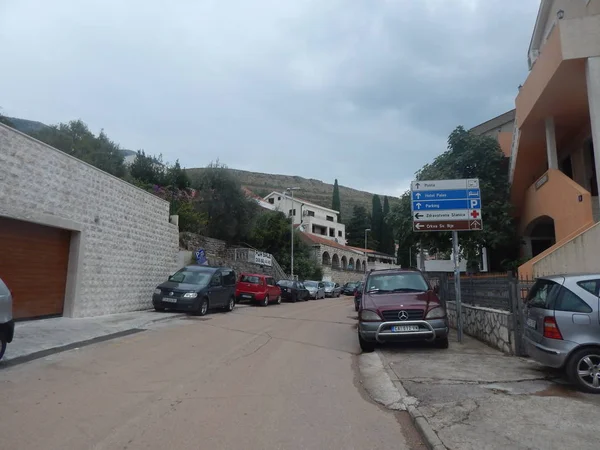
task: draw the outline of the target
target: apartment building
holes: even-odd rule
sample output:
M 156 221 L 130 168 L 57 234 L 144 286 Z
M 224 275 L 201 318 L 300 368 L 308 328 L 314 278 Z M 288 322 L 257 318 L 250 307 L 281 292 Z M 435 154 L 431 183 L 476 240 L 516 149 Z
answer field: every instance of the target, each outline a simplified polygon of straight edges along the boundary
M 599 187 L 597 173 L 600 169 L 600 156 L 597 151 L 600 140 L 600 0 L 542 0 L 527 55 L 529 74 L 519 90 L 515 103 L 516 108 L 510 155 L 511 200 L 515 206 L 520 234 L 522 238 L 522 256 L 531 259 L 519 268 L 520 276 L 536 276 L 548 272 L 562 272 L 579 267 L 587 271 L 600 269 L 600 257 L 582 254 L 593 250 L 580 243 L 597 241 L 585 233 L 600 233 L 600 228 L 595 226 L 600 218 Z M 574 262 L 567 267 L 564 262 L 567 254 Z M 576 265 L 576 261 L 586 261 L 585 265 Z M 575 249 L 573 241 L 577 241 L 580 248 Z

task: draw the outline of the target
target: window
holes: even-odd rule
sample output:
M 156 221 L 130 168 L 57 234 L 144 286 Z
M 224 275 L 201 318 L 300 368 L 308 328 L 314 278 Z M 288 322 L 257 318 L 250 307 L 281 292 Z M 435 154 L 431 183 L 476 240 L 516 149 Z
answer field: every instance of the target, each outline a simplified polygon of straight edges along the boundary
M 315 217 L 315 212 L 310 210 L 307 210 L 307 216 L 314 217 Z
M 332 216 L 326 216 L 326 220 L 328 221 L 332 221 L 333 223 L 334 219 Z
M 279 201 L 281 201 L 281 197 L 279 195 L 278 200 Z
M 242 275 L 240 278 L 240 282 L 242 282 L 259 285 L 263 283 L 261 283 L 261 278 L 257 276 L 251 275 Z
M 275 286 L 275 280 L 273 278 L 269 277 L 267 278 L 266 279 L 267 285 L 271 286 Z
M 211 273 L 209 272 L 182 269 L 169 278 L 169 280 L 177 283 L 181 283 L 199 285 L 207 285 L 211 277 Z
M 223 284 L 226 286 L 232 286 L 236 284 L 236 275 L 234 271 L 232 270 L 222 270 Z
M 220 272 L 216 272 L 211 281 L 211 285 L 214 286 L 221 286 L 222 284 L 222 277 Z
M 329 236 L 331 237 L 335 237 L 335 229 L 331 228 L 329 230 Z
M 270 204 L 274 204 L 274 198 L 269 198 L 268 201 Z
M 592 313 L 592 308 L 584 301 L 577 295 L 568 289 L 562 286 L 559 293 L 556 301 L 555 310 L 558 311 L 562 311 L 578 313 Z
M 560 288 L 560 285 L 554 281 L 539 279 L 531 289 L 526 302 L 529 307 L 545 309 L 554 309 L 554 301 Z
M 578 286 L 587 291 L 593 295 L 597 296 L 599 295 L 600 279 L 598 280 L 589 280 L 578 282 Z
M 296 209 L 290 209 L 289 212 L 289 216 L 296 216 Z
M 342 237 L 342 231 L 338 231 L 338 237 Z
M 392 273 L 369 276 L 367 282 L 367 288 L 369 291 L 380 292 L 421 292 L 429 290 L 429 286 L 420 272 L 400 272 L 398 273 Z

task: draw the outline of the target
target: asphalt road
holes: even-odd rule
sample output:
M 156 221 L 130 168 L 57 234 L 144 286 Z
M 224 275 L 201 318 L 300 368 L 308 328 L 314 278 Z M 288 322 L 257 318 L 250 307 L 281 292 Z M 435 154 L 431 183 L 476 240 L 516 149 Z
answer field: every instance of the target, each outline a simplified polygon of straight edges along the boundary
M 358 350 L 355 315 L 350 297 L 270 306 L 266 308 L 241 306 L 231 313 L 212 313 L 207 316 L 178 319 L 143 332 L 0 370 L 0 448 L 25 450 L 116 449 L 240 449 L 247 450 L 344 449 L 425 449 L 406 413 L 385 410 L 371 401 L 361 387 L 356 361 Z

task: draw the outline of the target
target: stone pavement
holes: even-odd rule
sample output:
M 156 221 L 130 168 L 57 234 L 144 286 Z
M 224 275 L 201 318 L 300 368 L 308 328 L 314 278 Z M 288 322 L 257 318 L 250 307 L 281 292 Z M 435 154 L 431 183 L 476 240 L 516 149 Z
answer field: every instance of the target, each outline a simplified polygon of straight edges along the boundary
M 8 344 L 5 356 L 0 362 L 0 367 L 19 363 L 46 356 L 50 354 L 141 331 L 152 324 L 184 316 L 184 314 L 176 313 L 159 313 L 152 310 L 146 310 L 88 318 L 76 319 L 62 317 L 20 322 L 16 323 L 14 339 L 12 343 Z
M 449 350 L 440 350 L 423 345 L 382 347 L 379 353 L 393 382 L 417 403 L 419 413 L 424 416 L 435 433 L 447 448 L 456 450 L 487 449 L 541 449 L 545 450 L 571 448 L 598 449 L 597 435 L 598 429 L 597 411 L 600 405 L 600 396 L 578 392 L 563 379 L 561 373 L 544 368 L 527 359 L 507 356 L 466 335 L 461 345 L 452 336 Z

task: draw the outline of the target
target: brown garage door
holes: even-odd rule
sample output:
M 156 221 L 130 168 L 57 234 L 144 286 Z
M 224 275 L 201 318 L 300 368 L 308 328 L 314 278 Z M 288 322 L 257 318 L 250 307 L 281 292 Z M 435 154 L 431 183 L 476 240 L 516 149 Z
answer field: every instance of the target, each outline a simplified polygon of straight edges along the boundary
M 12 292 L 13 296 L 13 315 L 15 319 L 20 319 L 62 314 L 63 310 L 68 262 L 70 238 L 70 232 L 65 230 L 0 217 L 0 276 Z

